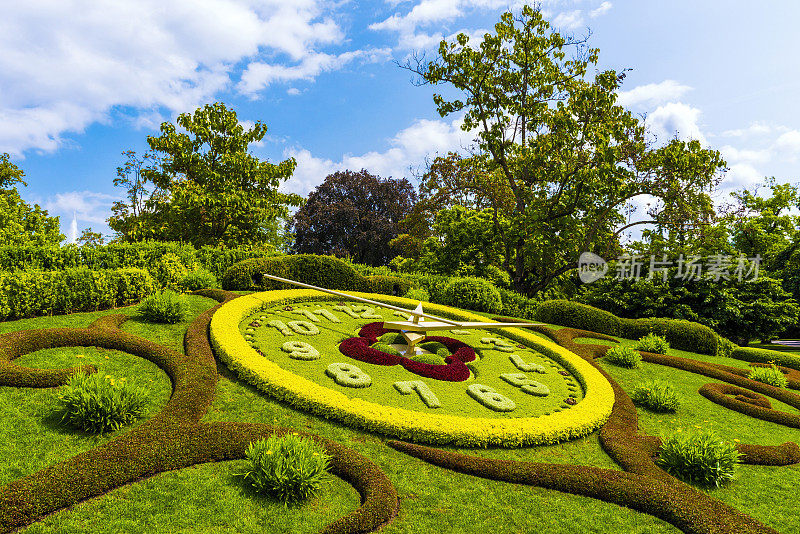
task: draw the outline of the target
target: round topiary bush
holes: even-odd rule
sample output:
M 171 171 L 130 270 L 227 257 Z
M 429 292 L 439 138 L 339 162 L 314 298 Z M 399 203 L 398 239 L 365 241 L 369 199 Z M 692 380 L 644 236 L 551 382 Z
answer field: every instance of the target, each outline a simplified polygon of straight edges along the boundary
M 136 420 L 144 414 L 148 402 L 147 391 L 129 384 L 124 378 L 116 378 L 98 373 L 91 374 L 77 373 L 71 376 L 68 383 L 57 390 L 59 410 L 62 414 L 62 422 L 92 433 L 102 433 L 109 430 L 116 430 Z
M 477 278 L 460 278 L 452 281 L 447 285 L 444 291 L 444 304 L 457 307 L 488 313 L 499 313 L 502 309 L 502 299 L 498 290 L 488 281 Z
M 423 288 L 411 288 L 403 297 L 410 299 L 420 301 L 429 301 L 430 297 L 429 293 Z
M 249 468 L 240 475 L 259 492 L 270 494 L 286 503 L 292 503 L 304 500 L 317 494 L 330 465 L 330 458 L 323 449 L 311 439 L 294 434 L 286 434 L 280 437 L 273 436 L 250 443 L 245 454 L 250 463 Z
M 389 344 L 381 342 L 378 342 L 371 345 L 370 347 L 379 351 L 396 356 L 401 356 L 401 353 L 395 348 Z
M 616 365 L 627 368 L 636 368 L 641 360 L 641 354 L 630 347 L 619 345 L 615 345 L 606 352 L 604 359 L 609 362 Z
M 653 333 L 649 333 L 638 340 L 635 346 L 636 350 L 658 354 L 666 354 L 670 346 L 666 339 Z
M 165 291 L 152 294 L 142 301 L 139 306 L 139 314 L 146 320 L 150 322 L 161 323 L 168 323 L 173 324 L 182 321 L 187 313 L 188 305 L 185 297 L 170 290 Z
M 717 487 L 733 478 L 736 464 L 740 461 L 741 456 L 734 444 L 724 441 L 711 431 L 706 429 L 695 431 L 683 431 L 679 429 L 665 440 L 662 444 L 657 464 L 670 474 L 687 482 L 709 487 Z
M 679 405 L 679 400 L 676 392 L 673 386 L 667 382 L 659 380 L 649 380 L 636 386 L 630 395 L 633 402 L 638 406 L 644 407 L 656 412 L 675 412 Z

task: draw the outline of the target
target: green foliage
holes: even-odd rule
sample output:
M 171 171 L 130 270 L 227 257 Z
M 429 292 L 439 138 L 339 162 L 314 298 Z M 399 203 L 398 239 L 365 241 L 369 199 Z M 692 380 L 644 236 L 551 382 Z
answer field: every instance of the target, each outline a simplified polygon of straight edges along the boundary
M 419 288 L 413 288 L 409 290 L 403 296 L 406 298 L 419 301 L 429 301 L 430 297 L 429 293 L 425 289 Z
M 776 387 L 783 388 L 787 388 L 787 379 L 784 373 L 773 364 L 768 367 L 758 366 L 752 367 L 747 376 L 747 378 L 768 384 Z
M 180 280 L 178 286 L 185 291 L 194 291 L 202 289 L 219 287 L 217 279 L 210 271 L 201 267 L 198 267 L 193 270 L 186 273 Z
M 434 365 L 445 365 L 445 358 L 437 353 L 425 353 L 412 356 L 411 359 L 419 362 Z M 449 356 L 449 353 L 446 355 Z
M 251 258 L 235 264 L 226 271 L 221 280 L 222 288 L 230 290 L 244 290 L 257 291 L 292 288 L 297 287 L 272 281 L 261 275 L 265 273 L 329 289 L 360 291 L 388 294 L 404 294 L 414 283 L 408 279 L 386 276 L 363 276 L 353 266 L 342 260 L 331 256 L 299 255 L 267 258 Z
M 145 389 L 131 385 L 123 378 L 115 378 L 98 372 L 93 374 L 77 373 L 71 376 L 68 383 L 57 390 L 59 410 L 62 414 L 62 420 L 70 425 L 92 433 L 102 433 L 109 430 L 115 430 L 133 422 L 144 414 L 148 401 L 148 393 Z
M 287 504 L 294 503 L 316 496 L 330 467 L 330 456 L 311 439 L 292 433 L 281 436 L 272 435 L 268 438 L 251 442 L 246 452 L 249 465 L 246 471 L 239 475 L 259 492 L 272 495 Z
M 39 205 L 35 204 L 31 206 L 22 199 L 14 185 L 18 183 L 26 185 L 22 179 L 24 172 L 15 165 L 9 161 L 9 154 L 4 153 L 0 155 L 0 243 L 7 245 L 15 245 L 50 246 L 57 245 L 66 238 L 60 231 L 59 217 L 50 217 L 47 211 L 41 209 Z
M 172 290 L 177 290 L 182 279 L 188 274 L 189 270 L 178 255 L 171 253 L 167 253 L 154 264 L 154 275 L 161 287 Z
M 396 332 L 387 332 L 379 337 L 378 341 L 385 344 L 404 344 L 405 340 L 401 334 Z
M 597 70 L 599 50 L 586 47 L 586 41 L 554 32 L 539 10 L 525 5 L 520 13 L 504 12 L 498 23 L 473 46 L 468 35 L 460 33 L 453 40 L 440 42 L 438 58 L 406 66 L 428 84 L 446 84 L 447 92 L 433 94 L 439 115 L 463 114 L 463 130 L 478 132 L 478 154 L 467 164 L 486 170 L 478 173 L 452 173 L 435 185 L 437 191 L 485 191 L 484 200 L 494 211 L 491 225 L 503 253 L 502 266 L 509 274 L 515 291 L 531 296 L 546 289 L 563 274 L 574 269 L 588 242 L 598 251 L 619 249 L 619 226 L 624 222 L 623 205 L 640 195 L 649 194 L 660 200 L 649 213 L 655 223 L 680 220 L 686 223 L 701 221 L 711 200 L 707 192 L 726 165 L 717 151 L 703 149 L 699 142 L 674 139 L 659 148 L 648 143 L 645 124 L 615 102 L 626 73 Z
M 666 354 L 669 349 L 669 343 L 663 337 L 653 333 L 649 333 L 638 340 L 635 346 L 636 350 L 659 354 Z
M 737 345 L 725 337 L 719 336 L 717 342 L 717 349 L 715 355 L 721 357 L 730 357 L 734 350 L 736 349 Z
M 259 142 L 266 134 L 266 126 L 257 121 L 252 128 L 245 130 L 234 112 L 218 102 L 178 116 L 176 125 L 166 122 L 160 125 L 161 136 L 147 138 L 150 148 L 156 155 L 154 164 L 139 166 L 137 180 L 120 181 L 116 184 L 128 187 L 128 196 L 133 199 L 129 210 L 121 207 L 109 221 L 109 225 L 118 232 L 123 241 L 138 241 L 148 239 L 189 242 L 198 247 L 205 245 L 234 247 L 244 243 L 259 245 L 282 243 L 278 223 L 288 217 L 288 206 L 299 206 L 303 199 L 297 195 L 280 193 L 277 188 L 293 174 L 296 163 L 292 158 L 275 165 L 261 161 L 249 152 L 250 144 Z M 136 186 L 146 182 L 153 183 L 153 191 L 143 203 L 139 212 L 134 212 Z
M 436 341 L 427 341 L 419 344 L 418 346 L 423 349 L 431 353 L 435 354 L 441 349 L 447 350 L 446 346 L 440 342 Z M 447 355 L 449 357 L 449 351 Z
M 638 406 L 642 406 L 656 412 L 675 412 L 680 404 L 677 394 L 674 388 L 670 383 L 660 380 L 649 380 L 636 386 L 631 393 L 631 400 Z
M 411 184 L 405 179 L 383 179 L 362 169 L 360 172 L 344 171 L 331 174 L 309 194 L 308 200 L 292 217 L 286 228 L 294 231 L 294 250 L 300 253 L 347 255 L 355 262 L 373 265 L 385 265 L 397 254 L 389 242 L 398 235 L 398 222 L 404 219 L 416 201 L 416 194 Z
M 378 350 L 391 355 L 400 356 L 401 354 L 396 348 L 392 347 L 389 343 L 382 342 L 378 342 L 371 345 L 371 348 Z
M 490 313 L 499 313 L 502 309 L 502 300 L 499 292 L 491 283 L 485 280 L 477 278 L 459 278 L 451 281 L 444 290 L 444 304 L 452 306 Z
M 706 429 L 695 431 L 682 431 L 680 429 L 665 439 L 662 445 L 657 463 L 670 474 L 687 482 L 706 487 L 719 487 L 724 483 L 733 479 L 736 464 L 740 462 L 741 455 L 732 443 L 724 441 L 711 431 Z
M 156 323 L 167 323 L 172 324 L 177 323 L 183 320 L 186 314 L 188 305 L 185 297 L 171 290 L 164 290 L 148 297 L 139 304 L 139 313 L 145 320 Z
M 627 368 L 636 368 L 641 360 L 641 354 L 635 350 L 629 347 L 620 345 L 615 345 L 608 350 L 605 355 L 604 360 L 616 365 Z
M 147 272 L 140 269 L 92 270 L 82 267 L 65 269 L 61 271 L 30 271 L 0 272 L 0 318 L 9 319 L 98 310 L 128 305 L 140 301 L 155 290 L 155 282 Z
M 602 333 L 616 336 L 620 336 L 620 322 L 618 317 L 606 311 L 579 303 L 565 300 L 551 300 L 540 304 L 537 308 L 535 314 L 535 319 L 542 322 Z

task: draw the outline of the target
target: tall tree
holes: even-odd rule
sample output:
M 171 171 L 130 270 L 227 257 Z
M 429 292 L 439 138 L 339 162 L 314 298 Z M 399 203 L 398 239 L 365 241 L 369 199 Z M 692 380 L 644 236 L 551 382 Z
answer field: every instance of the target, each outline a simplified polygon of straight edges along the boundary
M 262 161 L 249 152 L 250 145 L 263 139 L 268 128 L 259 121 L 246 130 L 239 122 L 235 111 L 229 109 L 219 102 L 198 109 L 192 114 L 180 114 L 176 122 L 186 133 L 178 132 L 175 125 L 165 122 L 160 126 L 161 136 L 148 136 L 147 142 L 159 161 L 159 165 L 132 167 L 147 181 L 153 184 L 154 189 L 139 213 L 123 213 L 119 220 L 120 229 L 126 225 L 137 230 L 121 237 L 127 240 L 151 239 L 185 241 L 196 245 L 228 246 L 276 244 L 280 242 L 279 221 L 288 217 L 288 207 L 302 205 L 302 197 L 278 192 L 279 185 L 290 177 L 296 164 L 293 158 L 274 164 Z M 132 206 L 137 202 L 135 182 L 123 180 L 118 184 L 127 187 Z
M 617 92 L 626 74 L 610 70 L 599 72 L 589 81 L 586 71 L 597 62 L 599 50 L 586 47 L 586 39 L 569 38 L 552 31 L 538 10 L 525 5 L 519 15 L 504 13 L 493 34 L 487 34 L 477 47 L 469 46 L 469 37 L 460 33 L 453 42 L 442 41 L 435 60 L 410 62 L 405 67 L 421 76 L 421 83 L 445 84 L 462 92 L 464 97 L 448 100 L 440 94 L 433 95 L 440 116 L 464 112 L 463 130 L 477 132 L 478 156 L 483 158 L 489 176 L 502 178 L 491 192 L 495 228 L 504 245 L 504 266 L 518 291 L 532 294 L 546 289 L 556 278 L 576 267 L 582 251 L 606 252 L 615 248 L 619 235 L 627 226 L 620 211 L 634 197 L 647 194 L 661 199 L 648 221 L 653 223 L 681 212 L 687 218 L 697 217 L 725 164 L 718 152 L 702 149 L 699 143 L 674 140 L 656 149 L 647 141 L 645 124 L 616 103 Z M 566 58 L 571 49 L 575 56 Z
M 37 246 L 58 245 L 66 238 L 60 231 L 59 217 L 51 216 L 36 203 L 32 206 L 24 201 L 19 194 L 16 184 L 28 185 L 23 181 L 24 171 L 9 161 L 10 155 L 4 152 L 0 157 L 0 243 L 7 245 L 33 245 Z
M 354 262 L 372 265 L 384 265 L 395 256 L 396 251 L 388 243 L 398 235 L 398 223 L 408 215 L 416 200 L 416 194 L 412 185 L 405 179 L 383 179 L 363 169 L 359 172 L 341 171 L 328 175 L 322 184 L 309 194 L 307 201 L 294 215 L 287 226 L 294 232 L 296 252 L 304 253 L 349 255 Z

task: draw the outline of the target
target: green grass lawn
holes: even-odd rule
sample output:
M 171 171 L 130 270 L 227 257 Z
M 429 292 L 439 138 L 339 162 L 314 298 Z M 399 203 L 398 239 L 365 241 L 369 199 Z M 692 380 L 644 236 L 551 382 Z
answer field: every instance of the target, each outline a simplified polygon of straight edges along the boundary
M 276 424 L 314 433 L 336 441 L 371 459 L 389 476 L 400 497 L 399 517 L 380 531 L 388 533 L 516 533 L 536 531 L 551 533 L 656 533 L 679 532 L 675 527 L 656 518 L 597 500 L 543 489 L 488 480 L 455 473 L 418 460 L 385 446 L 385 436 L 350 429 L 337 423 L 298 411 L 268 397 L 219 365 L 220 378 L 212 407 L 202 421 L 237 421 Z M 191 532 L 314 532 L 359 506 L 359 495 L 347 483 L 331 476 L 319 496 L 308 502 L 287 508 L 280 502 L 253 494 L 236 475 L 247 463 L 241 459 L 162 473 L 58 512 L 26 528 L 24 532 L 156 533 Z M 97 438 L 64 427 L 52 416 L 55 390 L 0 387 L 0 483 L 5 483 L 93 447 L 129 430 L 125 429 Z M 661 378 L 672 382 L 682 399 L 676 414 L 657 414 L 639 409 L 640 430 L 659 437 L 678 427 L 710 427 L 727 439 L 748 443 L 771 445 L 800 439 L 798 430 L 754 419 L 723 408 L 698 395 L 698 388 L 712 379 L 667 367 L 646 363 L 633 370 L 602 363 L 602 367 L 628 391 L 647 378 Z M 800 466 L 778 467 L 740 466 L 734 482 L 720 489 L 705 491 L 779 531 L 800 533 L 800 521 L 794 505 L 800 481 Z M 37 351 L 16 361 L 32 367 L 52 368 L 92 362 L 104 373 L 133 380 L 151 390 L 147 419 L 165 404 L 171 391 L 168 377 L 152 363 L 118 351 L 74 348 Z M 596 434 L 558 445 L 510 449 L 457 449 L 465 453 L 492 458 L 584 465 L 620 469 L 602 450 Z M 124 324 L 122 329 L 181 351 L 183 335 L 190 320 L 215 304 L 211 299 L 191 296 L 191 316 L 178 325 L 152 325 L 135 318 Z M 30 319 L 0 323 L 0 333 L 32 328 L 83 327 L 108 312 L 135 315 L 134 307 L 119 310 Z M 671 350 L 671 354 L 744 368 L 745 362 Z M 796 413 L 794 409 L 773 400 L 773 408 Z

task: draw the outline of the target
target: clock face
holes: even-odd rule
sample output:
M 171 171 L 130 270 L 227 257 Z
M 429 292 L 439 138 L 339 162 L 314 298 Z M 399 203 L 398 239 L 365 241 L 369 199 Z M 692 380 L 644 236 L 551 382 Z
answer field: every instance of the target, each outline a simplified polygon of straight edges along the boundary
M 211 338 L 219 357 L 242 377 L 267 393 L 297 407 L 356 426 L 414 441 L 471 445 L 517 445 L 558 441 L 586 434 L 600 426 L 610 412 L 614 394 L 603 377 L 586 362 L 539 335 L 512 328 L 458 329 L 433 331 L 410 352 L 404 333 L 384 327 L 384 321 L 408 321 L 409 315 L 380 306 L 338 299 L 306 289 L 257 293 L 235 299 L 218 310 L 211 322 Z M 437 315 L 448 314 L 460 321 L 486 321 L 482 317 L 428 303 L 424 311 Z M 353 293 L 358 296 L 414 309 L 418 302 L 384 295 Z
M 564 367 L 535 349 L 510 340 L 497 330 L 480 329 L 433 332 L 418 345 L 414 354 L 406 354 L 407 344 L 400 331 L 381 328 L 383 321 L 407 320 L 409 316 L 389 309 L 348 301 L 312 301 L 271 307 L 250 314 L 241 321 L 239 328 L 248 343 L 262 355 L 285 370 L 350 397 L 407 410 L 472 417 L 507 418 L 547 415 L 571 408 L 583 399 L 583 392 L 577 380 Z

